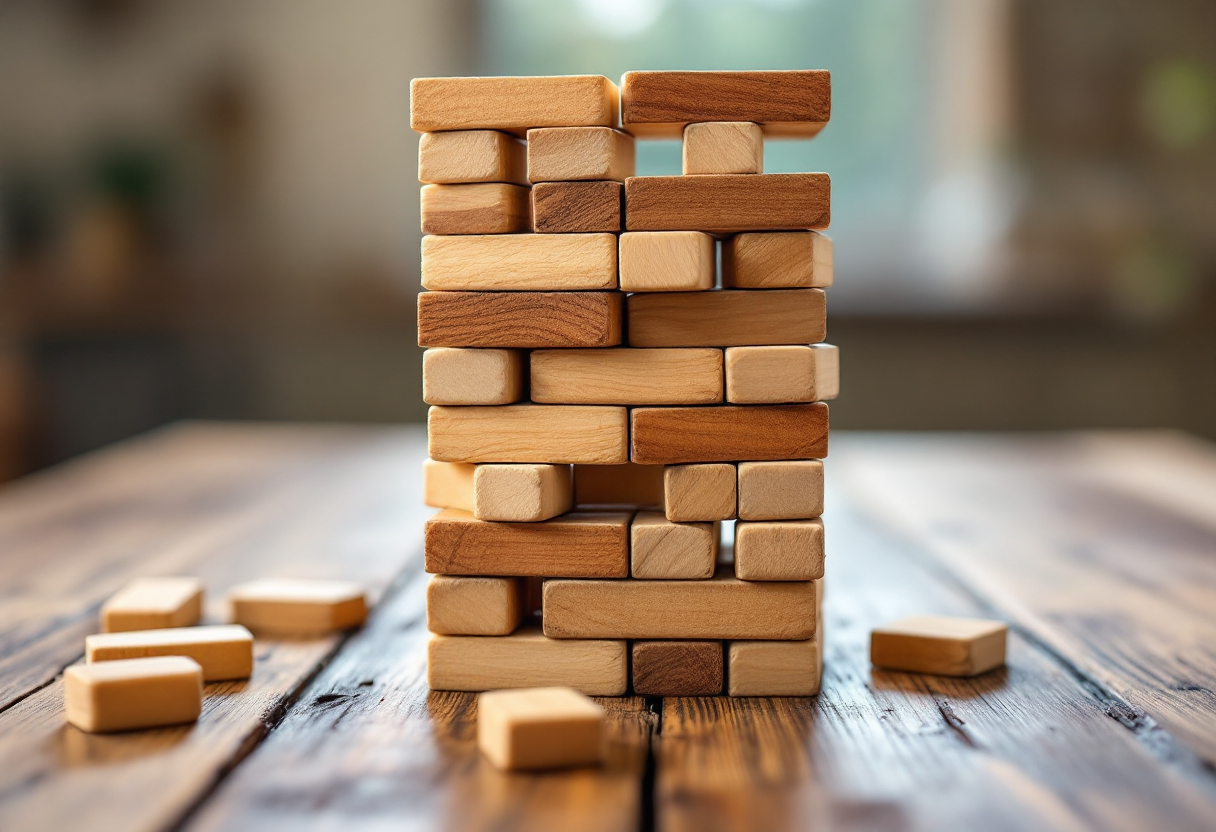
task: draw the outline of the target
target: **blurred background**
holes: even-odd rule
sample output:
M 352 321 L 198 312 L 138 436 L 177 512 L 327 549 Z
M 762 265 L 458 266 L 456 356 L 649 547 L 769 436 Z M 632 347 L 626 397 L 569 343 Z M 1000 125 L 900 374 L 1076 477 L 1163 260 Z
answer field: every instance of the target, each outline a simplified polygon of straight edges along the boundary
M 481 0 L 0 0 L 0 480 L 181 418 L 407 421 L 425 418 L 413 318 L 418 281 L 417 137 L 408 129 L 409 81 L 424 75 L 599 73 L 615 79 L 628 69 L 827 68 L 834 76 L 833 122 L 814 142 L 769 143 L 765 170 L 831 172 L 837 268 L 828 338 L 843 348 L 844 395 L 833 407 L 833 427 L 900 429 L 1064 429 L 1090 427 L 1175 427 L 1216 439 L 1216 3 L 1206 0 Z M 679 144 L 640 143 L 640 174 L 679 173 Z

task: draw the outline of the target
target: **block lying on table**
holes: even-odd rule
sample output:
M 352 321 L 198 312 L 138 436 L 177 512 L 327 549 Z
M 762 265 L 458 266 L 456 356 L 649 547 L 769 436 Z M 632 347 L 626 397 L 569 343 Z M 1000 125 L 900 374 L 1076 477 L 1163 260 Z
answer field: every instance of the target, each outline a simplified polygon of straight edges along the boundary
M 537 350 L 530 354 L 531 399 L 539 403 L 636 405 L 645 404 L 707 404 L 721 402 L 723 397 L 723 358 L 721 350 L 702 348 L 667 349 L 639 349 L 621 348 L 589 350 Z
M 823 462 L 819 460 L 796 460 L 792 461 L 747 462 L 738 464 L 738 518 L 745 521 L 810 519 L 823 514 L 824 494 Z
M 202 711 L 203 668 L 197 662 L 182 655 L 110 661 L 98 664 L 74 665 L 64 670 L 64 693 L 66 718 L 69 723 L 86 732 L 101 733 L 163 726 L 196 721 Z
M 627 299 L 628 336 L 630 346 L 637 347 L 719 347 L 792 344 L 804 345 L 822 341 L 826 334 L 826 296 L 820 289 L 792 289 L 765 291 L 726 290 L 707 292 L 634 294 Z
M 913 616 L 873 629 L 871 639 L 871 661 L 875 665 L 886 669 L 951 676 L 974 676 L 1004 665 L 1008 625 L 998 621 L 940 616 Z
M 202 614 L 203 586 L 201 581 L 192 577 L 149 577 L 135 579 L 108 599 L 101 607 L 102 632 L 120 632 L 191 626 L 199 622 Z
M 501 407 L 431 407 L 428 416 L 429 457 L 440 461 L 465 462 L 619 464 L 629 460 L 627 410 L 623 407 L 540 405 L 512 405 Z
M 818 403 L 796 405 L 645 408 L 631 410 L 631 461 L 644 464 L 676 464 L 741 460 L 778 460 L 817 459 L 826 456 L 828 439 L 828 410 L 826 405 Z
M 674 465 L 664 467 L 664 506 L 666 519 L 676 522 L 688 522 L 726 520 L 734 519 L 736 512 L 736 466 L 726 463 Z
M 799 288 L 827 288 L 833 283 L 833 252 L 831 239 L 825 235 L 808 231 L 798 232 L 762 232 L 737 234 L 723 241 L 721 252 L 722 286 L 727 287 L 754 289 Z
M 819 694 L 823 661 L 822 638 L 818 632 L 814 638 L 797 641 L 730 641 L 728 648 L 728 693 L 732 696 L 811 696 Z
M 424 235 L 486 235 L 523 233 L 531 230 L 530 195 L 528 188 L 506 183 L 477 183 L 452 185 L 425 184 L 421 189 L 420 201 L 421 230 Z
M 716 523 L 673 523 L 658 511 L 642 511 L 632 521 L 630 543 L 631 577 L 641 579 L 702 580 L 710 578 L 714 575 L 719 552 L 720 528 Z
M 446 184 L 497 182 L 527 185 L 526 145 L 521 141 L 504 133 L 490 130 L 468 130 L 422 134 L 419 145 L 419 180 L 425 183 Z
M 481 694 L 478 698 L 477 735 L 479 749 L 498 769 L 509 770 L 545 769 L 598 764 L 606 752 L 605 713 L 601 706 L 571 688 L 555 687 L 496 691 Z
M 704 696 L 721 694 L 723 689 L 723 646 L 721 641 L 637 641 L 632 646 L 632 673 L 634 694 L 649 696 Z
M 447 635 L 490 636 L 505 636 L 515 631 L 523 621 L 526 611 L 526 579 L 515 577 L 466 576 L 433 575 L 428 584 L 426 603 L 427 627 L 430 632 Z
M 425 347 L 573 348 L 617 346 L 621 341 L 621 294 L 613 292 L 444 292 L 423 292 L 418 299 L 418 344 Z
M 432 635 L 428 644 L 427 670 L 429 687 L 438 690 L 481 691 L 498 689 L 567 686 L 590 696 L 617 696 L 625 694 L 628 684 L 628 648 L 625 640 L 550 639 L 537 630 L 527 629 L 502 637 Z
M 428 459 L 423 462 L 424 505 L 437 508 L 450 508 L 473 512 L 473 479 L 476 468 L 475 464 L 442 462 Z
M 162 656 L 184 656 L 194 660 L 202 667 L 204 682 L 249 678 L 253 667 L 253 635 L 242 625 L 216 625 L 100 634 L 86 636 L 86 658 L 89 663 Z
M 411 129 L 421 132 L 485 129 L 500 130 L 523 136 L 529 128 L 557 126 L 615 126 L 619 109 L 619 93 L 615 84 L 602 76 L 580 76 L 415 78 L 411 83 Z
M 791 173 L 787 174 L 761 174 L 631 177 L 625 181 L 625 216 L 627 231 L 693 230 L 723 234 L 757 230 L 818 230 L 827 228 L 830 223 L 830 178 L 825 173 Z
M 822 578 L 824 571 L 824 533 L 822 521 L 818 519 L 785 521 L 737 521 L 735 528 L 734 560 L 735 576 L 743 580 L 762 581 L 807 581 Z
M 477 465 L 473 482 L 473 514 L 478 519 L 488 521 L 519 522 L 534 522 L 547 520 L 570 510 L 573 503 L 572 472 L 570 465 L 536 464 L 491 464 Z
M 727 349 L 725 359 L 726 400 L 733 403 L 754 404 L 802 403 L 835 399 L 839 392 L 839 354 L 836 346 L 825 344 L 806 346 L 774 346 L 732 347 Z
M 428 236 L 423 238 L 421 254 L 421 281 L 424 288 L 433 291 L 562 291 L 609 290 L 617 288 L 617 238 L 609 233 L 583 234 L 484 234 L 465 236 Z
M 365 621 L 367 614 L 366 594 L 362 585 L 348 581 L 276 578 L 255 580 L 233 587 L 228 595 L 234 622 L 257 632 L 291 635 L 310 635 L 328 633 L 359 626 Z
M 620 237 L 619 248 L 620 289 L 627 292 L 668 292 L 705 291 L 713 288 L 716 268 L 716 249 L 712 235 L 697 231 L 624 232 Z
M 619 232 L 622 227 L 623 187 L 620 183 L 608 181 L 588 181 L 584 182 L 555 182 L 539 183 L 532 188 L 532 228 L 536 233 L 557 234 L 600 232 Z
M 574 485 L 575 505 L 582 507 L 662 508 L 664 499 L 663 484 L 663 467 L 626 463 L 619 465 L 574 465 Z
M 525 360 L 521 351 L 502 349 L 467 349 L 447 347 L 437 347 L 425 351 L 423 355 L 423 397 L 425 402 L 432 405 L 502 405 L 517 402 L 525 395 Z
M 725 174 L 760 174 L 763 170 L 764 145 L 762 128 L 753 122 L 736 121 L 728 122 L 691 123 L 684 127 L 682 149 L 682 171 L 684 175 Z
M 527 137 L 527 160 L 529 180 L 534 183 L 583 180 L 612 180 L 622 182 L 635 173 L 635 138 L 629 134 L 604 127 L 552 127 L 529 130 Z

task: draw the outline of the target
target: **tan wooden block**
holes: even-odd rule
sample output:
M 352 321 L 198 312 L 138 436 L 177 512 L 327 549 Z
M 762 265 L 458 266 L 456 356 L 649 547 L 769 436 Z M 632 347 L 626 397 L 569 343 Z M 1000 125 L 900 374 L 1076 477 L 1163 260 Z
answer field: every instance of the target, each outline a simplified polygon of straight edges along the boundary
M 575 504 L 580 507 L 606 507 L 661 508 L 663 504 L 663 466 L 625 464 L 618 465 L 574 465 L 574 484 Z
M 695 231 L 664 231 L 660 232 L 627 232 L 620 236 L 619 251 L 620 289 L 627 292 L 671 292 L 702 291 L 712 289 L 714 285 L 716 258 L 714 241 L 711 235 Z
M 149 577 L 134 580 L 108 599 L 101 607 L 101 624 L 103 632 L 120 632 L 191 626 L 198 623 L 202 616 L 203 584 L 195 577 Z
M 789 461 L 743 462 L 738 464 L 738 518 L 745 521 L 810 519 L 822 515 L 824 500 L 824 468 L 821 460 L 793 460 Z
M 425 347 L 549 348 L 609 347 L 620 344 L 622 331 L 621 294 L 613 292 L 450 292 L 423 292 L 418 299 L 418 344 Z
M 101 733 L 163 726 L 196 721 L 202 711 L 203 668 L 194 660 L 179 655 L 114 661 L 99 664 L 75 665 L 64 670 L 64 699 L 67 722 L 88 733 Z
M 631 461 L 643 464 L 682 464 L 698 462 L 723 462 L 741 460 L 773 460 L 818 459 L 826 457 L 828 440 L 828 407 L 822 403 L 810 404 L 698 407 L 644 407 L 631 410 Z
M 820 692 L 823 659 L 822 638 L 818 630 L 814 638 L 797 641 L 730 641 L 728 649 L 728 693 L 732 696 L 813 696 Z
M 734 559 L 735 576 L 742 580 L 759 581 L 808 581 L 822 579 L 824 572 L 824 531 L 821 519 L 787 521 L 738 521 L 735 526 Z
M 548 638 L 536 629 L 525 629 L 504 637 L 432 635 L 428 643 L 427 675 L 430 688 L 437 690 L 482 691 L 500 689 L 567 686 L 590 696 L 620 696 L 626 692 L 628 684 L 628 649 L 625 640 L 561 640 Z
M 1002 666 L 1006 658 L 1007 624 L 998 621 L 927 615 L 904 618 L 873 630 L 871 634 L 871 660 L 874 665 L 885 669 L 950 676 L 974 676 Z
M 526 579 L 515 577 L 466 576 L 433 575 L 428 583 L 426 603 L 427 627 L 430 632 L 446 635 L 489 636 L 505 636 L 515 631 L 523 621 L 526 613 Z
M 528 188 L 506 183 L 478 183 L 449 185 L 429 184 L 421 188 L 420 201 L 421 230 L 424 235 L 486 235 L 523 233 L 531 230 L 530 192 Z
M 256 632 L 295 635 L 310 635 L 328 633 L 362 625 L 367 615 L 366 591 L 360 584 L 347 581 L 281 578 L 256 580 L 233 587 L 228 596 L 234 623 L 240 624 Z
M 619 93 L 615 84 L 602 76 L 584 75 L 578 76 L 417 78 L 411 82 L 411 128 L 418 132 L 487 129 L 504 131 L 523 136 L 529 128 L 569 126 L 613 126 L 617 123 L 619 108 Z
M 812 231 L 795 232 L 758 232 L 737 234 L 723 241 L 721 249 L 722 285 L 726 287 L 753 289 L 803 288 L 827 288 L 833 284 L 833 257 L 832 240 L 828 236 Z
M 620 232 L 622 228 L 623 184 L 613 181 L 540 182 L 532 188 L 532 229 L 538 233 L 561 233 Z
M 617 288 L 617 236 L 607 233 L 590 234 L 521 234 L 511 235 L 429 236 L 422 240 L 421 276 L 423 288 L 434 291 L 551 291 L 608 290 Z
M 825 343 L 806 346 L 774 346 L 732 347 L 725 350 L 726 401 L 743 404 L 773 404 L 823 401 L 836 398 L 839 392 L 839 353 L 837 347 Z
M 683 130 L 682 163 L 683 175 L 726 174 L 758 174 L 763 172 L 764 142 L 762 128 L 753 122 L 710 122 L 688 124 Z
M 88 635 L 85 640 L 86 658 L 89 663 L 162 656 L 186 656 L 201 665 L 205 682 L 249 678 L 253 667 L 253 637 L 249 630 L 240 625 L 215 625 Z
M 473 512 L 473 478 L 476 468 L 474 464 L 441 462 L 427 459 L 423 465 L 423 480 L 424 502 L 427 506 L 438 508 L 449 508 Z
M 619 464 L 629 460 L 627 412 L 624 407 L 568 406 L 554 405 L 511 405 L 502 407 L 431 407 L 428 416 L 428 437 L 430 457 L 441 461 L 462 462 Z
M 529 770 L 563 768 L 598 764 L 606 753 L 605 711 L 601 706 L 579 692 L 566 687 L 494 691 L 480 694 L 478 698 L 477 737 L 479 750 L 498 768 L 505 770 Z
M 721 350 L 705 348 L 668 349 L 537 350 L 530 354 L 531 399 L 539 403 L 640 405 L 645 404 L 710 404 L 722 401 L 723 359 Z
M 648 696 L 709 696 L 723 693 L 723 642 L 673 641 L 639 641 L 632 644 L 632 673 L 634 694 Z
M 719 551 L 720 529 L 716 523 L 672 523 L 661 512 L 643 511 L 636 515 L 631 526 L 631 578 L 652 580 L 703 580 L 711 578 L 714 574 Z
M 447 184 L 498 182 L 527 185 L 527 149 L 523 142 L 502 132 L 486 130 L 470 130 L 422 134 L 419 145 L 419 180 L 424 183 Z
M 605 127 L 551 127 L 529 130 L 527 137 L 527 155 L 528 177 L 532 183 L 585 180 L 612 180 L 622 182 L 635 173 L 635 140 L 633 136 Z
M 485 464 L 477 466 L 474 476 L 473 513 L 477 519 L 489 521 L 522 522 L 544 521 L 570 510 L 573 504 L 572 471 L 570 465 L 536 464 Z
M 766 291 L 726 290 L 707 292 L 634 294 L 627 298 L 628 342 L 635 347 L 717 347 L 790 344 L 805 345 L 822 341 L 826 335 L 826 297 L 821 289 L 790 289 Z
M 525 384 L 524 357 L 518 350 L 498 349 L 468 349 L 445 347 L 427 349 L 423 355 L 423 396 L 425 403 L 433 405 L 502 405 L 514 403 L 524 397 Z
M 831 179 L 824 173 L 781 173 L 777 174 L 714 174 L 710 175 L 631 177 L 625 181 L 625 216 L 627 231 L 695 230 L 719 234 L 732 234 L 746 231 L 821 230 L 830 225 Z
M 734 519 L 736 515 L 736 473 L 734 465 L 722 463 L 665 466 L 664 479 L 664 509 L 667 520 L 678 522 L 713 521 Z

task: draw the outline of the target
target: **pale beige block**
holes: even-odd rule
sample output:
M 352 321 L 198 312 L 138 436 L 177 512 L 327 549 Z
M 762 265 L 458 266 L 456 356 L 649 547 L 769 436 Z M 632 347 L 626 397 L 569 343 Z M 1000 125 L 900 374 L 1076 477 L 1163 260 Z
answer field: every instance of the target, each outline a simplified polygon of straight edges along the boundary
M 728 644 L 728 693 L 732 696 L 812 696 L 819 693 L 822 675 L 822 630 L 818 630 L 814 638 L 798 641 L 733 641 Z
M 837 347 L 825 343 L 807 346 L 763 346 L 726 348 L 725 356 L 726 400 L 731 403 L 746 404 L 775 404 L 823 401 L 836 398 L 839 391 L 839 356 Z
M 164 726 L 196 721 L 202 711 L 203 670 L 198 662 L 181 655 L 111 661 L 99 664 L 75 665 L 64 670 L 64 699 L 67 722 L 91 734 Z
M 527 157 L 528 178 L 532 182 L 603 180 L 623 181 L 635 173 L 635 140 L 633 136 L 607 127 L 552 127 L 528 130 Z
M 649 508 L 661 508 L 663 504 L 663 465 L 641 465 L 630 462 L 619 465 L 574 465 L 574 484 L 575 504 L 582 508 L 600 507 Z
M 631 578 L 639 579 L 706 580 L 714 575 L 720 545 L 720 527 L 715 523 L 672 523 L 660 512 L 643 511 L 636 515 L 631 525 Z
M 726 463 L 665 465 L 664 478 L 664 507 L 666 518 L 674 522 L 712 521 L 733 519 L 736 515 L 736 470 L 733 464 Z
M 514 632 L 523 621 L 526 610 L 526 579 L 514 577 L 498 577 L 433 575 L 428 583 L 426 603 L 427 625 L 430 632 L 447 635 L 488 636 L 504 636 Z
M 521 351 L 508 349 L 476 349 L 437 347 L 428 349 L 423 354 L 423 397 L 426 404 L 459 406 L 468 405 L 504 405 L 519 401 L 524 396 L 525 360 Z
M 711 174 L 758 174 L 763 172 L 763 131 L 759 124 L 748 122 L 705 122 L 688 124 L 683 131 L 683 175 Z
M 368 615 L 365 588 L 358 583 L 334 580 L 292 579 L 261 579 L 236 586 L 228 592 L 233 621 L 257 632 L 298 635 L 309 635 L 327 633 L 361 625 Z
M 810 519 L 822 515 L 824 499 L 824 468 L 821 460 L 770 461 L 738 463 L 738 518 L 745 521 Z
M 831 238 L 818 232 L 800 231 L 796 232 L 748 232 L 735 235 L 723 241 L 721 249 L 722 285 L 726 287 L 755 289 L 778 288 L 828 288 L 833 283 L 833 251 Z
M 472 235 L 515 234 L 531 231 L 531 197 L 529 188 L 505 183 L 474 183 L 449 185 L 430 184 L 422 187 L 420 193 L 421 232 L 426 235 Z
M 472 512 L 474 499 L 473 482 L 476 466 L 472 464 L 441 462 L 429 459 L 424 461 L 423 470 L 424 502 L 428 507 L 457 509 Z
M 572 471 L 569 465 L 535 464 L 486 464 L 477 466 L 474 476 L 474 515 L 478 520 L 516 522 L 532 522 L 546 520 L 569 511 L 573 503 Z
M 734 559 L 736 577 L 742 580 L 757 581 L 812 581 L 823 577 L 825 552 L 823 527 L 821 519 L 788 521 L 737 521 L 735 528 Z
M 871 636 L 871 660 L 874 665 L 887 669 L 950 676 L 974 676 L 999 667 L 1005 663 L 1008 626 L 1003 622 L 988 620 L 926 615 L 904 618 L 873 630 Z
M 149 577 L 134 580 L 109 598 L 101 608 L 102 632 L 120 632 L 191 626 L 201 620 L 203 599 L 203 583 L 194 577 Z
M 194 660 L 202 667 L 203 677 L 206 682 L 249 678 L 253 667 L 253 636 L 243 625 L 215 625 L 87 635 L 85 642 L 86 658 L 89 663 L 162 656 L 184 656 Z
M 620 97 L 617 86 L 606 77 L 594 75 L 568 76 L 494 77 L 444 77 L 416 78 L 411 81 L 410 110 L 411 128 L 418 132 L 482 129 L 503 130 L 523 136 L 529 128 L 557 126 L 612 126 L 618 123 Z
M 424 183 L 447 184 L 490 182 L 500 182 L 527 185 L 527 148 L 523 142 L 504 133 L 490 130 L 468 130 L 422 134 L 419 144 L 419 180 Z
M 563 464 L 619 464 L 629 460 L 627 410 L 623 407 L 540 405 L 512 405 L 501 407 L 431 407 L 428 416 L 429 455 L 433 459 L 458 462 L 537 462 Z
M 705 291 L 713 288 L 716 262 L 714 241 L 712 235 L 696 231 L 639 231 L 620 234 L 619 246 L 620 289 L 627 292 Z
M 619 696 L 625 693 L 628 683 L 628 648 L 625 640 L 551 639 L 536 630 L 522 630 L 509 636 L 497 637 L 432 635 L 428 644 L 428 682 L 431 689 L 473 691 L 560 686 L 570 687 L 590 696 Z
M 723 351 L 710 348 L 656 349 L 608 348 L 597 349 L 535 350 L 530 355 L 531 400 L 543 403 L 643 405 L 648 404 L 708 404 L 721 402 L 723 394 Z
M 477 735 L 479 749 L 497 768 L 505 770 L 533 770 L 599 764 L 606 750 L 605 711 L 600 705 L 570 687 L 494 691 L 480 694 L 478 698 Z
M 582 234 L 500 234 L 457 236 L 427 236 L 422 239 L 421 256 L 421 276 L 423 288 L 434 291 L 546 291 L 609 290 L 617 288 L 617 236 L 608 232 Z

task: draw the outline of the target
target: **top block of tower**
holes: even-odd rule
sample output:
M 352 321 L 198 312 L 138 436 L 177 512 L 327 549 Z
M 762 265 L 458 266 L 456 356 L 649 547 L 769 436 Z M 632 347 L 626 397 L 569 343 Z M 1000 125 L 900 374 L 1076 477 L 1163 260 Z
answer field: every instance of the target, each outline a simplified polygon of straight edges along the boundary
M 581 76 L 416 78 L 411 82 L 411 128 L 419 132 L 490 129 L 509 132 L 522 137 L 529 128 L 567 126 L 617 126 L 619 94 L 615 84 L 604 76 L 582 75 Z

